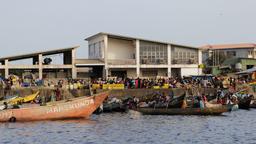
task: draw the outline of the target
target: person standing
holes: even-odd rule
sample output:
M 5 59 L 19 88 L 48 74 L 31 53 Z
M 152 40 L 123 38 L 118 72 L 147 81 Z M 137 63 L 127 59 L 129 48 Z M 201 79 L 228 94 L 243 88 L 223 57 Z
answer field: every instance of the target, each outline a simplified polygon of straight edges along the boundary
M 58 87 L 55 91 L 56 99 L 56 101 L 60 101 L 61 99 L 61 92 L 59 88 Z

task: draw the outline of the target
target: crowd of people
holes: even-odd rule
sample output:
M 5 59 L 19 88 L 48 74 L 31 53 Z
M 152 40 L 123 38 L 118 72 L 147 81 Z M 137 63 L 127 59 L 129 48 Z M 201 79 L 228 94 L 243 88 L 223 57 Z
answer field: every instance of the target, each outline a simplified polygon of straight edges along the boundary
M 231 87 L 236 88 L 237 84 L 244 84 L 248 82 L 250 80 L 243 78 L 223 77 L 210 77 L 206 76 L 204 77 L 185 77 L 181 78 L 177 77 L 165 78 L 146 78 L 148 79 L 142 78 L 131 78 L 133 79 L 128 78 L 124 79 L 120 78 L 106 79 L 108 80 L 101 79 L 97 79 L 92 81 L 92 84 L 101 84 L 99 85 L 108 84 L 124 84 L 125 88 L 128 89 L 148 88 L 152 88 L 156 86 L 157 86 L 161 87 L 166 86 L 169 88 L 185 88 L 189 87 L 208 88 L 221 88 L 219 89 L 227 88 Z

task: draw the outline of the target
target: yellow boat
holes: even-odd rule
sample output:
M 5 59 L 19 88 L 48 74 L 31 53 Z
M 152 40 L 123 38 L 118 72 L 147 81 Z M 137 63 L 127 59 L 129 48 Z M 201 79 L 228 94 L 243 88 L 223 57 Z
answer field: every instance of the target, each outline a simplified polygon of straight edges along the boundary
M 4 103 L 4 102 L 8 103 L 13 100 L 17 98 L 18 98 L 18 96 L 14 96 L 14 97 L 0 101 L 0 105 L 3 105 Z
M 11 105 L 16 104 L 19 102 L 24 103 L 32 101 L 39 95 L 39 91 L 36 92 L 36 93 L 23 97 L 19 97 L 14 99 L 9 102 L 9 104 L 13 104 Z

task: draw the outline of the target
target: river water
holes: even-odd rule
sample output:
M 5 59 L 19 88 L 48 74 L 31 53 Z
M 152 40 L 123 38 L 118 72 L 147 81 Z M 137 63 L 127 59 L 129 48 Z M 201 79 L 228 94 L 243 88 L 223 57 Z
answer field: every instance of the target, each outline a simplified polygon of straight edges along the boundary
M 4 123 L 0 124 L 0 143 L 3 144 L 60 144 L 135 144 L 164 144 L 195 143 L 201 143 L 203 144 L 210 143 L 214 144 L 219 143 L 236 144 L 247 143 L 256 144 L 256 109 L 249 110 L 251 111 L 241 110 L 224 114 L 224 116 L 146 116 L 133 111 L 126 113 L 116 113 L 110 114 L 92 115 L 91 120 L 77 120 L 55 121 L 32 122 L 20 123 Z

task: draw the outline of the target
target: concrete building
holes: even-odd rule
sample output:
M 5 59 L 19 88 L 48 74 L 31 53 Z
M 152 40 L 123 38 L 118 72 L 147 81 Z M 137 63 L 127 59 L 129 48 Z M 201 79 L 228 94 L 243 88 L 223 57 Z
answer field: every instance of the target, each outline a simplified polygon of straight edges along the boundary
M 40 79 L 45 78 L 65 78 L 70 77 L 75 78 L 77 77 L 77 73 L 75 65 L 76 54 L 76 50 L 79 46 L 74 46 L 76 47 L 73 47 L 44 51 L 27 54 L 22 55 L 12 56 L 0 58 L 0 75 L 3 76 L 7 78 L 10 74 L 14 74 L 20 76 L 18 77 L 23 77 L 27 74 L 33 74 L 35 77 Z M 53 63 L 51 58 L 48 58 L 53 55 L 61 55 L 62 57 L 62 61 L 55 62 L 54 60 Z M 26 62 L 23 61 L 25 60 Z
M 225 60 L 235 58 L 249 58 L 256 59 L 256 44 L 252 43 L 245 43 L 241 44 L 231 44 L 213 45 L 206 45 L 201 47 L 203 50 L 203 61 L 206 62 L 208 58 L 209 60 L 210 58 L 212 65 L 210 66 L 220 66 Z
M 179 76 L 196 75 L 201 74 L 201 69 L 197 66 L 202 63 L 202 55 L 201 50 L 195 47 L 180 45 L 167 42 L 163 42 L 138 38 L 107 33 L 102 33 L 102 32 L 84 39 L 88 41 L 88 45 L 89 59 L 83 59 L 77 60 L 76 65 L 78 67 L 93 67 L 93 74 L 97 76 L 110 77 L 129 77 L 133 78 L 138 77 L 162 77 Z

